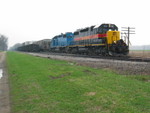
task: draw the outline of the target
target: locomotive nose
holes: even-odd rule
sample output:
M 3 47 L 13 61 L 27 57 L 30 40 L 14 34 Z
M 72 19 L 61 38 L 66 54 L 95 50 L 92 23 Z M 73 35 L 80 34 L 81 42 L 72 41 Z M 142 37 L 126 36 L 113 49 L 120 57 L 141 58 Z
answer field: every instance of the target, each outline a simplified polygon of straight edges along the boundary
M 107 34 L 107 43 L 110 44 L 111 44 L 118 41 L 119 39 L 120 41 L 120 32 L 118 31 L 108 31 Z

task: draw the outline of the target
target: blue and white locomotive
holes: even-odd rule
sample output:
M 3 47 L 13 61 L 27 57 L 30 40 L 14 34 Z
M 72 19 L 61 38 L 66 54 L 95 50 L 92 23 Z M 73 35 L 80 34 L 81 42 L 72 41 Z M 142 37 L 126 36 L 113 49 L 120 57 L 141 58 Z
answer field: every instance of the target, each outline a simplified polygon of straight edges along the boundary
M 68 52 L 67 47 L 70 46 L 74 39 L 73 33 L 71 32 L 66 32 L 68 33 L 58 35 L 53 38 L 52 38 L 51 42 L 50 46 L 51 44 L 50 50 L 54 52 L 54 51 L 59 52 L 67 52 L 67 50 Z

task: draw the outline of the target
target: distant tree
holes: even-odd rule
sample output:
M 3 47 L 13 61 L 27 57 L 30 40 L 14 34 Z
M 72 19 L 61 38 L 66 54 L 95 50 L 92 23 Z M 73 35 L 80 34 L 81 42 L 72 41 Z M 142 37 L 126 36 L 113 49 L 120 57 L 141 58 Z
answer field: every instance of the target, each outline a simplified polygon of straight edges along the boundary
M 7 50 L 8 46 L 8 38 L 6 36 L 2 35 L 0 35 L 0 50 L 5 51 Z

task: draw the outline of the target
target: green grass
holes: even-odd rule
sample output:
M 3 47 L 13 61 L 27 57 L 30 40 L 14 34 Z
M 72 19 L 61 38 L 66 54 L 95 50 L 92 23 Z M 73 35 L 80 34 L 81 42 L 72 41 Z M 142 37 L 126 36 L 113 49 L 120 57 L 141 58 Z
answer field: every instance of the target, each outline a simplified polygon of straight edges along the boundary
M 127 75 L 126 77 L 133 79 L 140 80 L 138 81 L 150 82 L 150 75 Z
M 10 91 L 11 96 L 12 110 L 13 113 L 111 113 L 150 113 L 150 82 L 146 82 L 136 79 L 120 75 L 108 70 L 96 69 L 82 66 L 78 66 L 74 63 L 64 61 L 48 59 L 37 57 L 32 56 L 14 52 L 7 52 L 7 63 L 8 67 L 11 92 Z

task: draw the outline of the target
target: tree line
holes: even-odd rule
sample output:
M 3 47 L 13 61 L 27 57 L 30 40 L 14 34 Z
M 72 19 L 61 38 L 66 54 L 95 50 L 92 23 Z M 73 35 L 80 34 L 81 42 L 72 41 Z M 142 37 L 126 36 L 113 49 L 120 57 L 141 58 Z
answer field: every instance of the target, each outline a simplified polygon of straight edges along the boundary
M 6 36 L 2 35 L 0 35 L 0 50 L 2 51 L 6 51 L 8 47 L 8 38 Z

